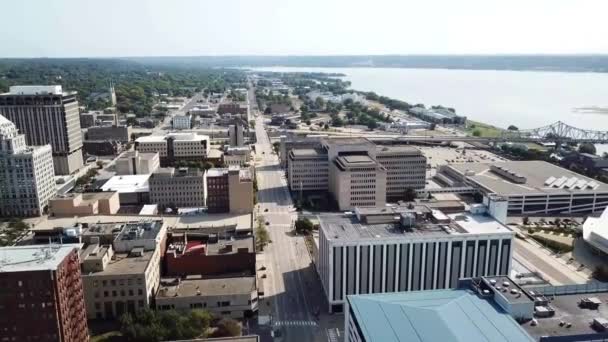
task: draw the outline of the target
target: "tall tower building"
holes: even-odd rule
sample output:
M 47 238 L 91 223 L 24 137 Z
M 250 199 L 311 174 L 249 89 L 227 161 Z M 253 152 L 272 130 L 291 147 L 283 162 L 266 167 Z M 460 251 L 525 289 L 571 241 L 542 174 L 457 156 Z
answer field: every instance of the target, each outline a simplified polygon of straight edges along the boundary
M 29 147 L 23 134 L 19 134 L 15 125 L 0 114 L 0 216 L 37 216 L 43 214 L 48 202 L 56 193 L 54 180 L 53 159 L 50 145 Z
M 81 246 L 75 243 L 58 246 L 45 246 L 35 245 L 6 247 L 0 248 L 0 285 L 2 289 L 0 297 L 0 340 L 9 341 L 88 342 L 89 338 L 80 267 L 79 250 Z
M 244 139 L 243 126 L 239 123 L 235 123 L 237 124 L 231 125 L 229 127 L 229 134 L 230 146 L 234 146 L 239 147 L 244 145 Z
M 52 86 L 12 86 L 8 93 L 0 94 L 0 113 L 15 124 L 21 133 L 25 134 L 28 145 L 42 145 L 51 144 L 55 173 L 59 175 L 72 174 L 83 166 L 82 145 L 82 139 L 78 105 L 75 92 L 63 92 L 60 85 Z

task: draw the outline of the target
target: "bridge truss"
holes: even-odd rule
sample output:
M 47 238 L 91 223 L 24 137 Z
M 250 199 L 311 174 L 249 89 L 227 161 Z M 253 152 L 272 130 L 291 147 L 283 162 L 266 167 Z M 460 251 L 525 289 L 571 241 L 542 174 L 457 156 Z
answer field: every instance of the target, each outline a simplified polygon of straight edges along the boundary
M 497 140 L 517 142 L 528 142 L 532 141 L 547 142 L 558 142 L 562 143 L 569 142 L 584 143 L 582 142 L 599 143 L 608 143 L 608 131 L 587 130 L 574 127 L 559 121 L 550 125 L 532 129 L 522 130 L 507 130 L 503 131 Z

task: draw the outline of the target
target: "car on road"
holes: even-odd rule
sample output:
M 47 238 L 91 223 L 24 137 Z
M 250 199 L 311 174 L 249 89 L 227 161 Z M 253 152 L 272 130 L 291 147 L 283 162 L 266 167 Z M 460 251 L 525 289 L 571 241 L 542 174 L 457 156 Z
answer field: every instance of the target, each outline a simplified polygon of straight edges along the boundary
M 264 208 L 264 212 L 268 212 L 269 211 L 267 207 L 265 210 Z
M 266 226 L 270 225 L 270 222 L 266 221 L 265 225 L 268 225 Z

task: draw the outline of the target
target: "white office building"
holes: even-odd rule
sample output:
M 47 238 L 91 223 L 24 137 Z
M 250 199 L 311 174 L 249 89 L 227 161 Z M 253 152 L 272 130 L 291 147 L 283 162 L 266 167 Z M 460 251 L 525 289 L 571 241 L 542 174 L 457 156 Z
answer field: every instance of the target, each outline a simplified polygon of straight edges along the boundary
M 173 115 L 172 124 L 173 128 L 176 129 L 182 130 L 183 129 L 191 129 L 192 127 L 192 116 L 189 114 L 179 114 L 174 116 Z
M 319 248 L 317 267 L 325 293 L 328 299 L 330 312 L 341 311 L 346 295 L 455 288 L 460 278 L 502 275 L 508 275 L 511 267 L 513 231 L 486 215 L 463 213 L 447 215 L 423 206 L 412 208 L 401 207 L 357 208 L 355 214 L 342 216 L 330 215 L 320 217 Z
M 195 133 L 177 133 L 173 132 L 165 135 L 151 135 L 138 138 L 135 142 L 135 149 L 140 152 L 145 153 L 159 153 L 161 166 L 168 166 L 177 161 L 204 161 L 207 157 L 209 153 L 210 145 L 209 137 L 205 135 L 199 135 Z
M 55 196 L 56 192 L 54 180 L 54 174 L 52 150 L 50 145 L 38 146 L 27 146 L 25 136 L 19 133 L 15 125 L 0 114 L 0 216 L 38 216 L 43 214 L 48 205 L 49 200 Z

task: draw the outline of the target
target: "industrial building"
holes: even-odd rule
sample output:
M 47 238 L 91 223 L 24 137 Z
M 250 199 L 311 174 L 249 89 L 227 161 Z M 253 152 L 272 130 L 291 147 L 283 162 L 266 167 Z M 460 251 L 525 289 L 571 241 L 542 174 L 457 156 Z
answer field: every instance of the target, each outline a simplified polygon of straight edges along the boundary
M 205 160 L 209 153 L 210 145 L 210 141 L 208 136 L 191 133 L 167 133 L 169 134 L 158 136 L 155 135 L 140 137 L 135 140 L 135 149 L 140 152 L 145 153 L 151 153 L 158 152 L 160 157 L 160 162 L 162 167 L 170 166 L 177 161 L 193 161 L 200 162 Z
M 56 175 L 65 175 L 72 174 L 83 166 L 83 160 L 82 149 L 83 145 L 79 114 L 79 106 L 76 98 L 77 92 L 63 92 L 61 85 L 51 86 L 11 86 L 8 93 L 0 94 L 0 112 L 4 117 L 14 123 L 21 133 L 25 135 L 27 144 L 33 146 L 39 146 L 50 144 L 52 148 L 54 169 Z
M 54 178 L 53 157 L 50 145 L 38 146 L 27 146 L 25 136 L 19 133 L 14 123 L 0 115 L 0 217 L 22 217 L 43 215 L 48 206 L 48 202 L 56 193 Z
M 471 186 L 477 189 L 485 196 L 487 202 L 493 196 L 504 198 L 507 204 L 507 215 L 542 215 L 581 214 L 602 211 L 608 204 L 608 185 L 552 164 L 542 161 L 510 161 L 498 164 L 480 163 L 468 163 L 444 165 L 439 168 L 437 178 L 449 186 Z
M 347 295 L 358 294 L 455 288 L 460 278 L 509 274 L 511 264 L 513 231 L 479 211 L 446 215 L 439 211 L 419 205 L 411 208 L 403 207 L 356 208 L 354 214 L 320 216 L 318 270 L 324 290 L 328 299 L 330 312 L 340 311 Z
M 89 341 L 89 336 L 81 276 L 79 254 L 80 244 L 47 245 L 43 245 L 0 247 L 0 286 L 2 294 L 0 296 L 0 340 L 5 341 L 53 341 L 74 342 Z

